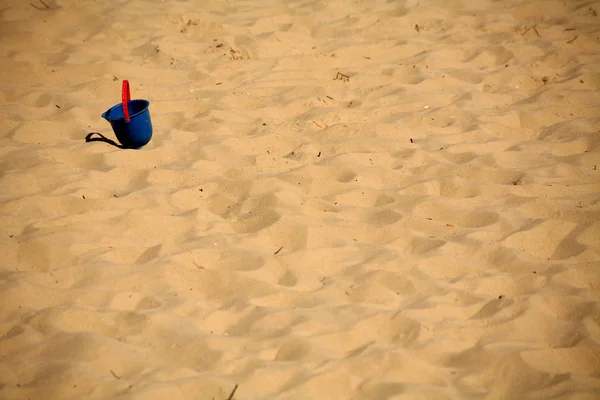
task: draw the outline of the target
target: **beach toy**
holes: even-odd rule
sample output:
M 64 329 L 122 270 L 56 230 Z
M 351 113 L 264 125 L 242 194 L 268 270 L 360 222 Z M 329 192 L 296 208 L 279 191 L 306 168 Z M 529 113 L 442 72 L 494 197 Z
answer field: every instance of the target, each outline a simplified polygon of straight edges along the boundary
M 153 132 L 152 127 L 149 110 L 149 102 L 146 100 L 131 100 L 129 84 L 128 80 L 124 80 L 122 84 L 122 103 L 114 106 L 102 114 L 102 117 L 110 123 L 115 134 L 118 140 L 125 148 L 140 149 L 150 141 Z

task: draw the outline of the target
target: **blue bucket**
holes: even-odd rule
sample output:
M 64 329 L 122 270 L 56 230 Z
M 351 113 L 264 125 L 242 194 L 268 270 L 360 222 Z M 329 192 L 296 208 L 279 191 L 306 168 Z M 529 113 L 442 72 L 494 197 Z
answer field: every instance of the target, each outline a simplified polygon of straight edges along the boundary
M 123 81 L 122 103 L 114 106 L 102 114 L 102 117 L 110 123 L 115 134 L 118 140 L 125 148 L 140 149 L 150 141 L 153 132 L 149 110 L 149 102 L 146 100 L 130 100 L 128 81 Z

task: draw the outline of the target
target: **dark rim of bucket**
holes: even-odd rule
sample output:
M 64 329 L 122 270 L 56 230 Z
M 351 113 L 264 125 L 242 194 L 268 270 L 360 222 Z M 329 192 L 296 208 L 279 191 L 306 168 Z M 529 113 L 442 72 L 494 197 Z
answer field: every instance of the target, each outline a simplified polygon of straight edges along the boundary
M 144 103 L 144 107 L 142 107 L 141 111 L 139 111 L 135 113 L 131 114 L 130 112 L 130 118 L 132 118 L 146 111 L 149 106 L 149 102 L 148 100 L 140 99 L 136 99 L 134 100 L 130 100 L 128 103 L 128 107 L 131 111 L 131 103 Z M 118 105 L 116 106 L 121 106 L 122 108 L 122 105 Z
M 138 115 L 139 115 L 147 110 L 150 104 L 148 100 L 140 99 L 134 99 L 136 100 L 131 100 L 128 102 L 129 108 L 131 108 L 130 104 L 133 103 L 140 103 L 144 104 L 144 105 L 141 110 L 133 114 L 130 114 L 130 119 Z M 124 113 L 122 109 L 122 104 L 116 104 L 104 113 L 102 115 L 104 118 L 110 115 L 112 111 L 121 108 L 121 112 L 124 114 Z M 123 114 L 123 116 L 114 120 L 124 120 L 124 116 Z

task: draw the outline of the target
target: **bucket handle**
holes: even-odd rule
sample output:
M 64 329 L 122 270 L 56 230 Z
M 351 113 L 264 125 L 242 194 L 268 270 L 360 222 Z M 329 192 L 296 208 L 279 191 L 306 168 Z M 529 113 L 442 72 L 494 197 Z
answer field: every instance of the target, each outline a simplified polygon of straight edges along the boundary
M 129 102 L 131 98 L 130 93 L 130 89 L 128 80 L 123 80 L 122 85 L 122 107 L 123 109 L 125 122 L 129 123 L 130 119 L 128 107 L 128 102 Z

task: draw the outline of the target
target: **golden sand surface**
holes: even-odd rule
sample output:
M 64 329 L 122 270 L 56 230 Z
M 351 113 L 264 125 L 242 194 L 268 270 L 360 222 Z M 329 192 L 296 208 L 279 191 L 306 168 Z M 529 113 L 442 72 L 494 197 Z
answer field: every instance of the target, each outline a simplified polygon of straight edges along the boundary
M 0 399 L 314 400 L 444 400 L 599 399 L 600 390 L 600 1 L 493 0 L 167 0 L 3 0 L 0 9 Z M 121 80 L 129 79 L 133 98 L 148 99 L 155 136 L 142 150 L 121 149 L 103 141 L 85 141 L 86 136 L 116 140 L 110 126 L 100 115 L 120 101 Z

